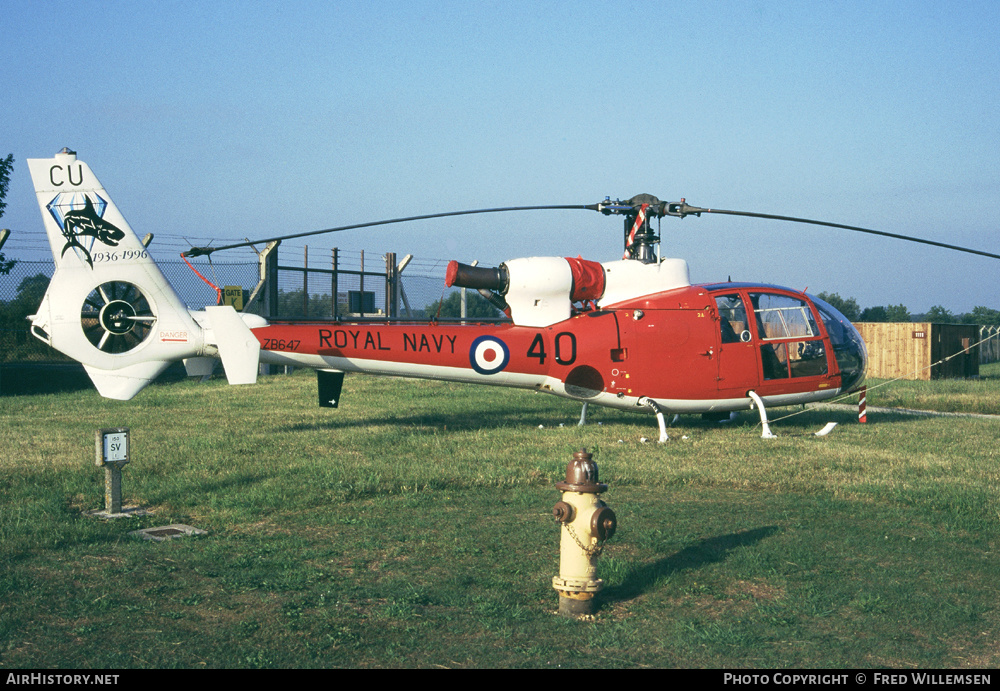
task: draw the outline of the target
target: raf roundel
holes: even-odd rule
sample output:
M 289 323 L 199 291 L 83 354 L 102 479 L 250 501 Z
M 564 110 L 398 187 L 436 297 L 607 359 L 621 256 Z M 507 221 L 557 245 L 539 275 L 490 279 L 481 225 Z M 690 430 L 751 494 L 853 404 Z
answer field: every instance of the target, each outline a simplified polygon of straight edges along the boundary
M 474 340 L 470 349 L 470 363 L 473 369 L 480 374 L 491 375 L 503 371 L 509 362 L 510 358 L 510 353 L 506 344 L 499 339 L 491 336 L 480 336 Z

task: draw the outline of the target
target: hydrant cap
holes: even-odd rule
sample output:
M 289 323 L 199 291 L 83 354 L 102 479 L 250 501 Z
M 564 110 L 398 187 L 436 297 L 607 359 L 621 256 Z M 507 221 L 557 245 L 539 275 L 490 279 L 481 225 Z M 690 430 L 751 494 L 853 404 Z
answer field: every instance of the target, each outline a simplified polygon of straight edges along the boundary
M 584 448 L 574 454 L 573 459 L 566 467 L 566 481 L 556 483 L 556 488 L 562 491 L 571 491 L 581 493 L 604 493 L 607 489 L 607 485 L 598 482 L 598 466 L 592 459 L 592 454 L 588 453 Z

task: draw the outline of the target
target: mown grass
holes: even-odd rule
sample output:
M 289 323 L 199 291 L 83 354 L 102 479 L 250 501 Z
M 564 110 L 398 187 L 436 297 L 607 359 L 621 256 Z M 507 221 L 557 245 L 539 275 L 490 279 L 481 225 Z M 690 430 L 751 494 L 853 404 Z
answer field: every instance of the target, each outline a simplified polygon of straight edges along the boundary
M 1000 362 L 980 365 L 980 378 L 969 380 L 956 379 L 948 380 L 935 380 L 928 382 L 905 380 L 894 381 L 878 380 L 869 381 L 869 405 L 874 405 L 934 411 L 1000 415 Z
M 348 376 L 340 410 L 315 408 L 314 378 L 304 374 L 265 378 L 254 388 L 186 382 L 151 387 L 130 403 L 104 401 L 92 392 L 0 398 L 0 667 L 728 667 L 990 667 L 998 665 L 999 424 L 993 420 L 880 415 L 859 426 L 852 411 L 808 411 L 773 424 L 779 439 L 762 441 L 753 415 L 723 426 L 683 418 L 664 446 L 639 441 L 656 435 L 652 417 L 591 409 L 591 425 L 577 428 L 578 407 L 545 395 L 426 382 Z M 567 461 L 582 446 L 594 451 L 620 526 L 599 564 L 606 586 L 596 622 L 558 618 L 551 578 L 558 570 L 558 530 L 550 514 Z M 152 508 L 154 516 L 105 522 L 80 514 L 103 504 L 103 476 L 93 463 L 95 428 L 130 426 L 135 460 L 124 472 L 125 502 Z M 152 544 L 127 536 L 130 529 L 187 522 L 208 535 Z M 829 420 L 842 423 L 825 439 L 809 436 Z M 987 395 L 996 396 L 997 383 L 986 377 Z

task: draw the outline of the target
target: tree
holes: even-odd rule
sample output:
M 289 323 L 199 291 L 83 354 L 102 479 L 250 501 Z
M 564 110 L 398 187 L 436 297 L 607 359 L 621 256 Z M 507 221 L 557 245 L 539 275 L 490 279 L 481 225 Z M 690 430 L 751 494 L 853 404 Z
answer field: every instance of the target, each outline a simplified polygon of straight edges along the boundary
M 14 159 L 12 154 L 8 154 L 6 158 L 0 159 L 0 217 L 2 217 L 6 206 L 5 200 L 9 185 L 10 173 L 12 172 Z M 0 275 L 4 275 L 9 273 L 15 264 L 17 260 L 7 260 L 3 253 L 0 251 Z
M 288 291 L 279 289 L 277 311 L 270 316 L 285 318 L 330 318 L 332 314 L 332 303 L 330 294 L 310 294 L 306 301 L 303 289 Z M 346 312 L 347 308 L 344 302 L 340 302 L 338 308 L 340 313 Z
M 1000 311 L 982 306 L 977 306 L 969 313 L 962 316 L 962 322 L 981 325 L 1000 325 Z
M 931 307 L 924 317 L 925 321 L 936 323 L 954 323 L 956 320 L 954 315 L 947 309 L 939 304 Z
M 478 319 L 488 319 L 493 320 L 505 316 L 475 291 L 467 291 L 466 318 L 473 320 Z M 437 300 L 426 308 L 425 313 L 428 318 L 461 318 L 461 292 L 455 291 L 442 302 Z
M 887 316 L 887 321 L 892 322 L 909 322 L 913 320 L 906 306 L 902 304 L 898 305 L 891 305 L 886 308 Z
M 24 278 L 19 284 L 15 298 L 7 302 L 0 302 L 0 334 L 4 335 L 3 346 L 0 350 L 0 360 L 5 361 L 43 357 L 51 358 L 53 353 L 47 346 L 29 336 L 27 316 L 36 313 L 51 279 L 44 274 L 38 274 Z
M 850 321 L 858 321 L 861 314 L 861 310 L 857 302 L 854 298 L 849 298 L 845 299 L 836 293 L 830 294 L 825 292 L 821 292 L 816 296 L 828 303 L 840 312 Z
M 51 279 L 43 273 L 38 274 L 22 279 L 17 289 L 17 293 L 14 299 L 7 305 L 28 309 L 37 309 L 47 289 Z M 24 318 L 31 312 L 24 311 Z
M 864 322 L 887 322 L 889 321 L 887 309 L 882 306 L 866 307 L 860 314 L 859 321 Z
M 864 322 L 911 322 L 911 316 L 905 305 L 901 305 L 879 306 L 867 307 L 860 314 L 859 321 Z

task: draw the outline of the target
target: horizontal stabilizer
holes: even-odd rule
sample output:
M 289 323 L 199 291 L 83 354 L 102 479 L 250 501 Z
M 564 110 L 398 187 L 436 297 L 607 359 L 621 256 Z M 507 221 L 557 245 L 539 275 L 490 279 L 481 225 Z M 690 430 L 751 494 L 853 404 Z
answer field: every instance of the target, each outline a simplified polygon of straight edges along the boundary
M 259 366 L 260 343 L 238 313 L 229 305 L 223 306 L 210 306 L 205 308 L 214 341 L 220 355 L 228 382 L 232 385 L 256 383 Z
M 113 370 L 107 370 L 85 365 L 84 368 L 102 397 L 123 401 L 130 400 L 170 365 L 170 361 L 147 361 Z

